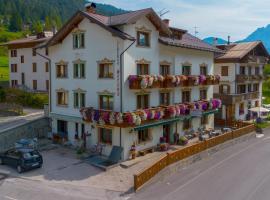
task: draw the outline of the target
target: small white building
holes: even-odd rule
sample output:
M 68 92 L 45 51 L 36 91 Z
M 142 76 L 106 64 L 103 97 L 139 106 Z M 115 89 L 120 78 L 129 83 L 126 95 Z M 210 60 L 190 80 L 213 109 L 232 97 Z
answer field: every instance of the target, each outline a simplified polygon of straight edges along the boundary
M 37 36 L 29 36 L 25 38 L 17 40 L 11 41 L 5 44 L 8 48 L 9 52 L 9 58 L 10 80 L 10 87 L 13 87 L 25 89 L 33 91 L 37 91 L 48 92 L 49 88 L 49 61 L 43 57 L 42 57 L 37 54 L 41 54 L 47 57 L 49 56 L 49 52 L 46 48 L 35 50 L 35 47 L 47 41 L 52 35 L 51 31 L 38 34 Z
M 52 119 L 52 125 L 53 133 L 59 135 L 74 144 L 87 132 L 87 147 L 99 143 L 107 144 L 103 154 L 108 155 L 114 145 L 123 147 L 122 159 L 128 159 L 131 146 L 135 144 L 138 151 L 157 145 L 164 136 L 167 143 L 174 143 L 174 133 L 184 134 L 184 131 L 191 129 L 195 130 L 203 125 L 210 127 L 214 126 L 214 112 L 216 112 L 219 101 L 210 101 L 213 97 L 213 85 L 218 84 L 219 80 L 214 74 L 214 53 L 220 50 L 207 44 L 183 30 L 169 27 L 168 20 L 162 21 L 153 9 L 145 9 L 110 17 L 95 14 L 91 8 L 87 12 L 78 11 L 58 33 L 44 45 L 50 49 L 51 67 L 50 115 Z
M 255 117 L 249 111 L 250 108 L 259 107 L 261 106 L 262 94 L 262 85 L 264 77 L 263 74 L 264 65 L 268 62 L 269 55 L 262 42 L 259 41 L 255 42 L 236 43 L 216 46 L 226 52 L 216 57 L 214 70 L 215 74 L 219 74 L 221 78 L 219 86 L 215 86 L 214 91 L 214 96 L 221 99 L 223 103 L 222 109 L 217 117 L 222 119 L 231 120 L 248 120 Z

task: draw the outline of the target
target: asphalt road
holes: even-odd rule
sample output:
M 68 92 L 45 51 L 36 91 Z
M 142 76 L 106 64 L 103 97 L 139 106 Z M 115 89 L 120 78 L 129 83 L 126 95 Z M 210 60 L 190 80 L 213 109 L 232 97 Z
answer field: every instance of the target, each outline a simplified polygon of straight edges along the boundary
M 117 200 L 119 199 L 124 200 L 119 195 L 119 193 L 111 191 L 107 191 L 100 189 L 88 187 L 74 187 L 74 185 L 62 184 L 50 184 L 41 182 L 18 178 L 10 178 L 10 177 L 4 180 L 0 180 L 0 200 Z
M 136 193 L 137 194 L 130 199 L 137 200 L 159 199 L 166 200 L 270 200 L 270 130 L 266 130 L 267 134 L 262 138 L 253 138 L 249 141 L 243 142 L 219 152 L 207 159 L 202 160 L 158 182 L 147 186 Z
M 38 112 L 36 113 L 32 113 L 28 115 L 24 116 L 11 117 L 7 118 L 0 118 L 0 132 L 16 126 L 22 125 L 28 122 L 39 118 L 43 116 L 44 116 L 44 112 Z

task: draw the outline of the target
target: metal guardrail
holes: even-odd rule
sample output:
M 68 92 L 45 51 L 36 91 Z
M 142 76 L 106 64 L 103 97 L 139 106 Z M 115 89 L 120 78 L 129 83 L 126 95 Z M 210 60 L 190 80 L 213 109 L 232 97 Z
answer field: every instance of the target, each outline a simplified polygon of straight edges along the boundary
M 136 191 L 140 188 L 147 182 L 162 170 L 168 166 L 174 163 L 201 152 L 228 141 L 239 137 L 252 132 L 255 130 L 255 125 L 253 124 L 242 123 L 240 128 L 213 138 L 207 139 L 206 141 L 200 142 L 190 146 L 188 146 L 182 149 L 171 152 L 170 152 L 165 155 L 155 163 L 141 172 L 137 174 L 134 175 L 134 190 Z

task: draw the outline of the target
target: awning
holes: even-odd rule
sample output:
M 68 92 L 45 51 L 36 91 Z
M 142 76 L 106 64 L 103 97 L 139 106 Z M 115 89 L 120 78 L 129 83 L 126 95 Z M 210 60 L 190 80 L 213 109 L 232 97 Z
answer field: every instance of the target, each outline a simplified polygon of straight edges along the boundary
M 158 126 L 169 124 L 171 124 L 178 121 L 182 121 L 187 120 L 193 118 L 189 115 L 187 116 L 183 116 L 171 119 L 164 120 L 153 122 L 154 123 L 145 124 L 138 126 L 134 127 L 133 131 L 134 129 L 134 131 L 138 131 L 146 129 L 153 127 Z
M 218 113 L 218 109 L 216 109 L 214 110 L 206 111 L 201 114 L 203 115 L 208 115 Z
M 266 108 L 262 107 L 257 107 L 249 109 L 249 111 L 256 112 L 270 112 L 270 110 Z

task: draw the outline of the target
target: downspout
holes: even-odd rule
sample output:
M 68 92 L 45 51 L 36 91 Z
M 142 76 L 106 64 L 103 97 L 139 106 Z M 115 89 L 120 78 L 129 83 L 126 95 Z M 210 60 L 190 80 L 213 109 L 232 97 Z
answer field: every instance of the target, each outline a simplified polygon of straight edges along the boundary
M 120 110 L 121 114 L 123 111 L 123 84 L 124 86 L 123 81 L 123 56 L 126 51 L 137 41 L 135 39 L 120 55 Z M 120 147 L 122 147 L 122 129 L 120 126 Z
M 36 54 L 47 60 L 49 64 L 49 112 L 50 114 L 52 109 L 51 100 L 51 59 L 48 57 L 41 54 L 36 51 Z M 36 47 L 35 50 L 37 49 Z

